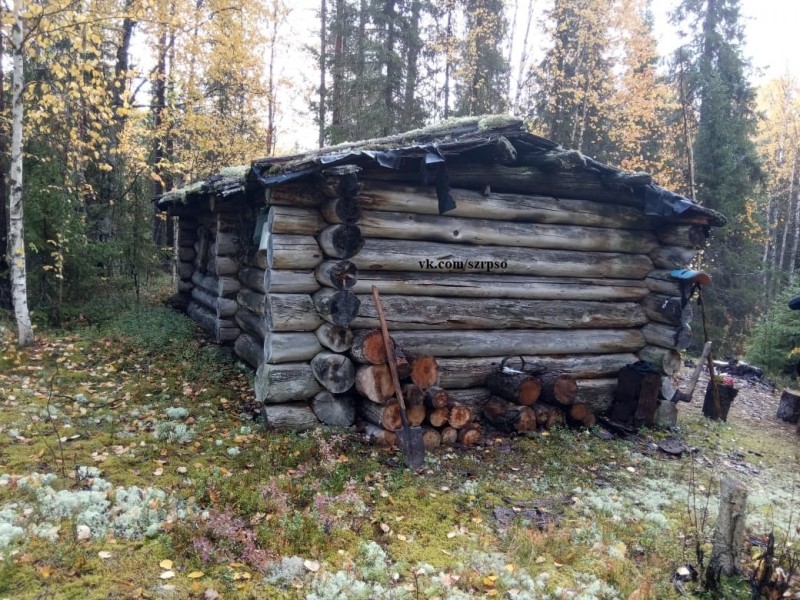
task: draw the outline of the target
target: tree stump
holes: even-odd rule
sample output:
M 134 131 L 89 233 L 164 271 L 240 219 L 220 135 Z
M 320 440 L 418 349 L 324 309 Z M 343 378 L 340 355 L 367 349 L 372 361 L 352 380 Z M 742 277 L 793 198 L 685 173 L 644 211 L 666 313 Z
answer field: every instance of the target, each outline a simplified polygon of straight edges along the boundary
M 719 511 L 714 533 L 712 553 L 707 571 L 707 580 L 712 590 L 717 586 L 713 585 L 718 582 L 721 574 L 729 576 L 739 571 L 739 559 L 743 544 L 747 502 L 747 488 L 743 483 L 729 477 L 724 477 L 720 485 L 720 498 Z
M 702 409 L 703 415 L 710 419 L 726 421 L 730 407 L 738 392 L 733 385 L 728 385 L 718 382 L 716 384 L 718 390 L 721 414 L 717 414 L 713 391 L 713 382 L 709 382 L 707 388 Z
M 797 423 L 800 416 L 800 391 L 788 389 L 784 389 L 781 394 L 780 401 L 777 413 L 777 417 L 784 421 L 792 423 Z

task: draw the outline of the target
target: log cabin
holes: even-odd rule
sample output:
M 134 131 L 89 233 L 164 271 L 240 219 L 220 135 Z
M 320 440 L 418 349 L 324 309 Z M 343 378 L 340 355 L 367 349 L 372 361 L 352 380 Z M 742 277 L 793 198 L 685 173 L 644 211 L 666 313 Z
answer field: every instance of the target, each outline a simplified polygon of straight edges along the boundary
M 370 288 L 377 286 L 394 341 L 408 356 L 433 355 L 439 364 L 435 383 L 464 405 L 477 407 L 489 400 L 486 381 L 507 355 L 522 356 L 529 364 L 576 379 L 577 400 L 599 413 L 609 408 L 620 368 L 643 359 L 660 368 L 666 391 L 681 362 L 679 352 L 689 344 L 691 310 L 670 270 L 686 267 L 707 243 L 711 228 L 725 225 L 725 217 L 655 184 L 650 174 L 624 172 L 526 131 L 521 120 L 506 116 L 464 118 L 390 137 L 330 147 L 300 155 L 260 159 L 245 167 L 225 169 L 212 177 L 155 199 L 157 208 L 177 218 L 178 297 L 188 314 L 219 344 L 231 344 L 237 355 L 256 369 L 255 391 L 270 426 L 303 429 L 321 422 L 347 426 L 354 420 L 354 396 L 365 389 L 376 398 L 373 423 L 389 417 L 384 403 L 393 393 L 385 372 L 364 358 L 364 332 L 379 326 Z

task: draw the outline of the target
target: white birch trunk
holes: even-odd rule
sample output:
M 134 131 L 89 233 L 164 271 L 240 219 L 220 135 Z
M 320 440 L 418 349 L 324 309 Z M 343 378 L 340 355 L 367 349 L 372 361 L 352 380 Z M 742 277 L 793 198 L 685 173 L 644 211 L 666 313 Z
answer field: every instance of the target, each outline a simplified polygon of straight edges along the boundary
M 800 198 L 796 197 L 795 188 L 795 182 L 797 171 L 797 151 L 796 149 L 793 161 L 788 196 L 790 210 L 794 205 L 794 230 L 793 245 L 788 267 L 789 267 L 789 276 L 790 286 L 793 286 L 795 282 L 795 276 L 798 247 L 800 246 Z
M 12 88 L 12 135 L 10 177 L 10 205 L 9 218 L 8 261 L 11 267 L 12 298 L 18 330 L 18 345 L 23 346 L 33 344 L 34 336 L 28 306 L 26 278 L 26 259 L 24 241 L 23 215 L 23 105 L 24 67 L 23 24 L 21 16 L 21 0 L 14 0 L 14 23 L 12 27 L 12 55 L 13 65 Z

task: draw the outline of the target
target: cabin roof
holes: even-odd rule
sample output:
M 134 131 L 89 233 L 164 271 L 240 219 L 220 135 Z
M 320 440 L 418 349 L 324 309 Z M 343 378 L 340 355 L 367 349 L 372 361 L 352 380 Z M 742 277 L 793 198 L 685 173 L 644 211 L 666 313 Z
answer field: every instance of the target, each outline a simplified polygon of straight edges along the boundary
M 401 171 L 426 171 L 426 167 L 433 167 L 469 157 L 477 162 L 495 163 L 499 165 L 515 166 L 519 163 L 546 173 L 569 171 L 598 179 L 604 186 L 643 198 L 646 214 L 665 217 L 684 215 L 695 215 L 705 217 L 710 226 L 724 226 L 727 220 L 725 216 L 655 184 L 647 173 L 631 173 L 595 160 L 576 151 L 564 149 L 552 141 L 527 131 L 522 120 L 508 115 L 454 118 L 424 128 L 386 137 L 341 144 L 295 155 L 257 159 L 249 165 L 226 168 L 206 179 L 167 193 L 154 199 L 160 209 L 167 210 L 173 204 L 189 204 L 211 195 L 229 197 L 260 188 L 269 188 L 313 177 L 324 171 L 358 170 L 379 167 Z

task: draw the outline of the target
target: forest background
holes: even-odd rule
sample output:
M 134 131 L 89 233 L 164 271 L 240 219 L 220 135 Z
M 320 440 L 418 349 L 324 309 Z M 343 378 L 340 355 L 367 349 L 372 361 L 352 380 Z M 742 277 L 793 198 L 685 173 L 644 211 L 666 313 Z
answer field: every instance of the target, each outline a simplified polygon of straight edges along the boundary
M 509 112 L 523 117 L 531 130 L 614 166 L 653 173 L 657 182 L 729 216 L 729 226 L 717 231 L 697 265 L 715 278 L 705 297 L 712 337 L 723 355 L 748 355 L 774 372 L 788 369 L 800 344 L 800 320 L 786 309 L 786 299 L 798 291 L 797 271 L 800 246 L 800 85 L 788 67 L 784 75 L 764 79 L 750 64 L 745 53 L 746 23 L 738 0 L 674 0 L 657 35 L 675 40 L 675 50 L 661 56 L 649 0 L 319 0 L 313 6 L 284 0 L 19 0 L 13 6 L 0 2 L 0 249 L 8 249 L 0 261 L 0 309 L 16 316 L 20 343 L 30 343 L 34 333 L 24 320 L 30 306 L 35 324 L 58 326 L 100 321 L 137 297 L 143 285 L 169 268 L 172 234 L 168 223 L 153 211 L 152 198 L 233 165 L 247 164 L 254 158 L 396 133 L 450 117 Z

